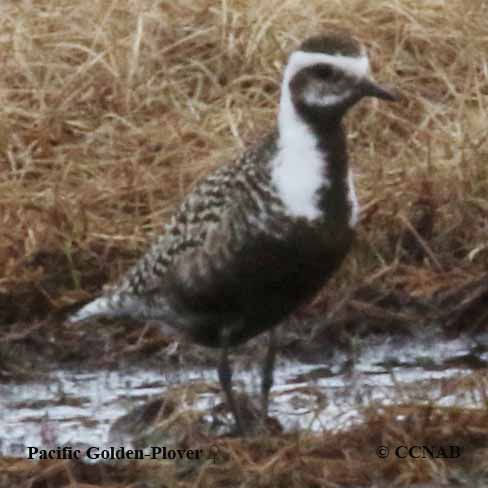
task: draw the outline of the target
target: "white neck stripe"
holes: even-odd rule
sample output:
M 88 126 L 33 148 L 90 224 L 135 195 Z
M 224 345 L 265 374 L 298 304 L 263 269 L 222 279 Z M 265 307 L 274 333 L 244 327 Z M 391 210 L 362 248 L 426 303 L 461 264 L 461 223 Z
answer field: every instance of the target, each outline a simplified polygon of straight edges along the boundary
M 281 89 L 281 95 L 278 122 L 279 132 L 278 153 L 271 163 L 272 177 L 273 184 L 285 207 L 287 213 L 294 217 L 303 217 L 309 220 L 320 218 L 324 214 L 318 207 L 318 190 L 323 187 L 328 188 L 331 183 L 327 176 L 327 154 L 323 154 L 318 147 L 318 141 L 316 136 L 298 114 L 292 100 L 290 89 L 290 81 L 297 72 L 308 66 L 325 63 L 330 64 L 351 75 L 360 78 L 367 76 L 369 69 L 368 57 L 364 54 L 356 57 L 296 51 L 290 57 L 285 71 Z M 348 184 L 349 189 L 348 194 L 352 209 L 350 225 L 354 225 L 356 219 L 357 209 L 352 177 L 349 177 Z M 321 104 L 331 104 L 338 103 L 344 95 L 330 94 L 324 97 L 320 97 Z M 318 95 L 312 91 L 307 94 L 309 103 L 317 103 Z

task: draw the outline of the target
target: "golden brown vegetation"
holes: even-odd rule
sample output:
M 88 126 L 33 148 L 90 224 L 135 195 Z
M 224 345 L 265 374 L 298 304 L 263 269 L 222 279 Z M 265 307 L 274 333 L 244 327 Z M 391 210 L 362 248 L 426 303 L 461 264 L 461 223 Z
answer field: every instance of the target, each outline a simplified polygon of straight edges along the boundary
M 388 279 L 392 285 L 422 294 L 477 276 L 488 264 L 487 232 L 488 148 L 486 117 L 488 98 L 486 2 L 350 1 L 275 2 L 141 1 L 92 2 L 44 0 L 37 2 L 3 2 L 0 16 L 1 92 L 0 133 L 1 197 L 0 289 L 4 298 L 23 297 L 28 316 L 43 316 L 48 310 L 99 290 L 104 281 L 117 277 L 144 248 L 194 181 L 214 167 L 230 159 L 274 124 L 281 71 L 288 51 L 307 35 L 332 27 L 350 30 L 368 45 L 374 72 L 400 90 L 403 100 L 396 105 L 364 103 L 348 116 L 351 156 L 356 172 L 363 212 L 359 243 L 340 278 L 345 285 L 362 277 Z M 12 310 L 11 318 L 27 317 L 21 310 Z
M 361 103 L 348 117 L 350 151 L 363 210 L 358 242 L 341 273 L 316 304 L 328 297 L 334 311 L 344 306 L 339 297 L 353 297 L 358 282 L 424 299 L 437 297 L 444 310 L 453 307 L 482 315 L 481 327 L 486 327 L 486 300 L 488 289 L 483 279 L 488 263 L 488 4 L 483 0 L 384 0 L 237 1 L 183 0 L 91 0 L 3 1 L 0 6 L 0 322 L 7 323 L 27 322 L 27 329 L 11 329 L 21 337 L 30 331 L 30 321 L 98 291 L 105 282 L 114 279 L 145 249 L 152 234 L 157 234 L 175 205 L 201 175 L 239 154 L 245 146 L 273 127 L 282 68 L 288 52 L 305 36 L 333 27 L 349 30 L 367 44 L 376 77 L 395 86 L 403 97 L 398 104 Z M 251 486 L 259 477 L 262 486 L 355 486 L 374 482 L 360 466 L 373 465 L 379 477 L 399 483 L 445 478 L 452 465 L 381 463 L 363 450 L 368 435 L 412 435 L 420 413 L 412 413 L 416 420 L 399 426 L 392 412 L 371 420 L 363 429 L 342 438 L 297 438 L 301 454 L 296 456 L 287 437 L 262 444 L 263 453 L 257 460 L 255 446 L 227 444 L 227 463 L 203 471 L 197 479 L 201 486 L 230 486 L 237 472 Z M 486 435 L 486 412 L 469 423 L 436 419 L 431 430 L 419 430 L 432 442 L 444 442 L 442 425 L 459 426 L 459 436 Z M 219 484 L 212 484 L 206 477 L 211 470 Z
M 129 488 L 144 480 L 144 486 L 212 487 L 247 486 L 270 487 L 360 487 L 420 486 L 424 488 L 468 486 L 473 488 L 487 486 L 476 481 L 488 468 L 485 448 L 488 417 L 486 411 L 474 411 L 468 414 L 452 409 L 436 409 L 429 407 L 386 408 L 381 412 L 371 412 L 365 424 L 346 433 L 302 434 L 250 439 L 225 439 L 212 441 L 212 456 L 199 463 L 136 461 L 106 465 L 85 465 L 76 461 L 46 461 L 36 464 L 22 460 L 10 462 L 0 460 L 11 483 L 15 483 L 29 475 L 31 488 L 71 486 L 94 487 L 99 486 Z M 417 452 L 418 458 L 403 458 L 404 448 L 399 448 L 400 457 L 394 455 L 396 446 L 445 446 L 447 455 L 450 446 L 463 445 L 458 457 L 432 459 Z M 390 455 L 381 459 L 376 452 L 378 446 L 389 447 Z M 209 449 L 209 445 L 202 444 L 203 449 Z

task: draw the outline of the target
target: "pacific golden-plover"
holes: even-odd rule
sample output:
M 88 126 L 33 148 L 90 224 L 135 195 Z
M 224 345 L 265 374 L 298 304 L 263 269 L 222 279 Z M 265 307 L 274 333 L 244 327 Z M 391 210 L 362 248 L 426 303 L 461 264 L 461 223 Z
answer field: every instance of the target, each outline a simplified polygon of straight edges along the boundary
M 262 376 L 262 414 L 267 415 L 268 397 L 272 382 L 275 353 L 274 329 L 277 324 L 314 296 L 339 266 L 350 249 L 358 214 L 358 206 L 347 155 L 345 134 L 341 121 L 347 110 L 365 96 L 395 101 L 396 96 L 370 79 L 368 58 L 363 45 L 348 36 L 329 34 L 309 38 L 290 55 L 284 73 L 276 128 L 257 145 L 249 149 L 239 160 L 221 167 L 201 180 L 184 200 L 152 247 L 112 289 L 83 307 L 67 320 L 73 323 L 98 316 L 129 317 L 162 321 L 187 335 L 196 343 L 221 349 L 218 369 L 219 379 L 238 429 L 242 432 L 244 427 L 232 390 L 232 372 L 228 358 L 229 349 L 269 329 L 270 339 Z

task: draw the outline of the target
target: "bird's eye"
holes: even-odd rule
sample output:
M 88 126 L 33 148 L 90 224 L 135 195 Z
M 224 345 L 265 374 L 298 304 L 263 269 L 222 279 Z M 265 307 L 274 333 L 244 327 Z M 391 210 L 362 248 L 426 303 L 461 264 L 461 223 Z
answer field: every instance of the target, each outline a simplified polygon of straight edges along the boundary
M 321 64 L 316 66 L 316 72 L 319 78 L 323 80 L 328 80 L 332 78 L 334 74 L 334 69 L 329 65 L 325 64 Z

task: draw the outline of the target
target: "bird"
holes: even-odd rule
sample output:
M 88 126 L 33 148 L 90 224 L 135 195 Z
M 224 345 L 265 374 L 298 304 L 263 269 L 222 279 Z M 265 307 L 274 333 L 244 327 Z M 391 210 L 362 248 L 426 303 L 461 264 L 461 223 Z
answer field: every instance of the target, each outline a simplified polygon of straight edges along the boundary
M 261 394 L 261 415 L 266 419 L 276 353 L 275 331 L 278 325 L 300 307 L 310 302 L 338 268 L 351 249 L 359 210 L 352 173 L 349 167 L 343 118 L 350 108 L 366 96 L 393 102 L 398 98 L 394 91 L 377 83 L 370 75 L 369 61 L 364 45 L 350 34 L 326 32 L 307 38 L 289 55 L 282 77 L 276 125 L 258 143 L 245 150 L 241 157 L 219 167 L 200 180 L 183 200 L 150 248 L 116 284 L 70 316 L 66 322 L 73 324 L 98 317 L 121 317 L 159 321 L 172 327 L 195 343 L 219 350 L 218 377 L 237 431 L 245 435 L 246 428 L 233 392 L 229 350 L 264 332 L 269 332 L 269 343 L 262 369 Z

